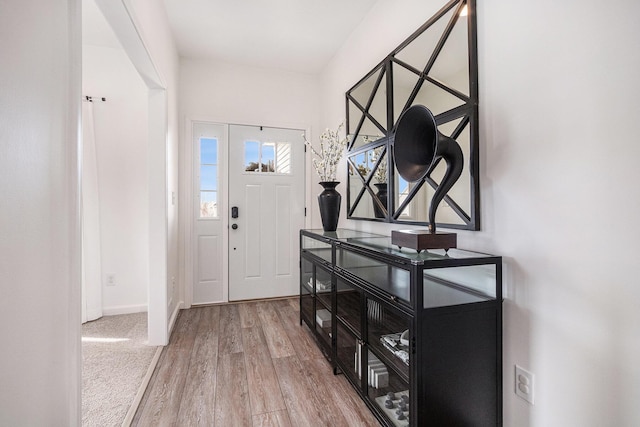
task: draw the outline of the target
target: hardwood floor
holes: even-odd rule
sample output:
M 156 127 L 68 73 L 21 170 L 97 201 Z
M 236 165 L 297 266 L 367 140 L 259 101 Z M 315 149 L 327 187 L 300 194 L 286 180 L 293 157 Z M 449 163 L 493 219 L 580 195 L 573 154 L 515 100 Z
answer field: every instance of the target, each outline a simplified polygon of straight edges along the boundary
M 342 374 L 334 376 L 328 363 L 318 348 L 308 328 L 299 324 L 299 310 L 297 298 L 279 300 L 259 301 L 181 310 L 169 344 L 164 350 L 133 421 L 132 426 L 238 426 L 259 427 L 320 426 L 380 426 Z

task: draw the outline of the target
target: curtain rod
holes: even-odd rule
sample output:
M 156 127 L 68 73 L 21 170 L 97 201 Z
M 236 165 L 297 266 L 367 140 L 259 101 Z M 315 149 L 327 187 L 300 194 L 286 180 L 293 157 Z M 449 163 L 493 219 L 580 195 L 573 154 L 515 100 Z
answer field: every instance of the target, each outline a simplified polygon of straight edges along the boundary
M 89 102 L 93 102 L 94 100 L 99 101 L 106 102 L 106 98 L 104 97 L 85 96 L 84 96 L 85 99 L 84 100 Z

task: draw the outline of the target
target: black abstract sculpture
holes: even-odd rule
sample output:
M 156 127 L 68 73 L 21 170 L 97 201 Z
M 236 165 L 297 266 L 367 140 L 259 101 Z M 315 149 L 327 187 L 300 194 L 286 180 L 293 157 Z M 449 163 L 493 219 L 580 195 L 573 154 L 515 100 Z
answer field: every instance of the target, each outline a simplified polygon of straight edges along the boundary
M 442 134 L 438 130 L 434 116 L 428 108 L 422 105 L 414 105 L 405 110 L 399 119 L 393 137 L 393 153 L 395 165 L 399 175 L 408 182 L 414 182 L 424 179 L 439 159 L 443 159 L 447 166 L 444 176 L 434 193 L 429 208 L 429 234 L 436 236 L 436 225 L 435 216 L 439 204 L 461 175 L 464 159 L 461 148 L 455 140 Z M 393 243 L 402 246 L 407 246 L 419 250 L 433 248 L 445 248 L 456 247 L 456 234 L 438 234 L 438 238 L 430 237 L 425 238 L 419 233 L 412 230 L 410 240 L 404 240 L 400 233 L 392 233 Z

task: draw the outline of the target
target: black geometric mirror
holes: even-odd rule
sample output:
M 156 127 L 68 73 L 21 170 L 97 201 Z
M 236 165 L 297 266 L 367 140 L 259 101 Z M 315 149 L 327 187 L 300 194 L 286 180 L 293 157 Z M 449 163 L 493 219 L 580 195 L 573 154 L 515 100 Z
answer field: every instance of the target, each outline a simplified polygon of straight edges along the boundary
M 477 53 L 475 7 L 475 0 L 452 0 L 439 11 L 346 93 L 347 131 L 351 140 L 348 149 L 348 180 L 347 201 L 349 218 L 400 223 L 428 225 L 429 203 L 447 168 L 443 161 L 433 163 L 423 178 L 415 182 L 407 182 L 396 172 L 392 156 L 394 132 L 398 119 L 405 110 L 413 105 L 425 105 L 434 115 L 439 132 L 457 141 L 463 151 L 464 165 L 461 177 L 448 192 L 436 214 L 436 225 L 442 227 L 475 230 L 479 230 L 478 130 Z

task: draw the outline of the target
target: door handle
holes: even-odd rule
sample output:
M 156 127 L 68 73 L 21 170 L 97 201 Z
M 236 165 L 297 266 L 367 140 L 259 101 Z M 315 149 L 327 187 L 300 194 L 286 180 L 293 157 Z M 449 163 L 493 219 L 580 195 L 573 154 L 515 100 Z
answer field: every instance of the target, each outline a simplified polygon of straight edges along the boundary
M 236 217 L 237 219 L 239 215 L 238 208 L 239 207 L 235 206 L 231 208 L 231 217 L 235 219 Z

